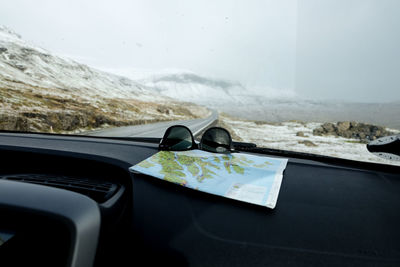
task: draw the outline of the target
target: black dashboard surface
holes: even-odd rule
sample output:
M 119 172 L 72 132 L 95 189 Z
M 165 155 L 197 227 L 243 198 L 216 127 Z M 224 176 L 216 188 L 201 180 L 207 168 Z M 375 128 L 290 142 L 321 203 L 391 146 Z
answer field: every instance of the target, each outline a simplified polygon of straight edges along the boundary
M 115 239 L 107 242 L 121 242 L 128 239 L 131 244 L 118 251 L 118 257 L 132 263 L 144 260 L 149 264 L 166 263 L 196 266 L 253 266 L 258 265 L 269 266 L 400 266 L 400 254 L 400 173 L 398 168 L 362 169 L 349 165 L 328 164 L 310 160 L 290 158 L 284 176 L 276 208 L 272 210 L 202 193 L 149 177 L 128 173 L 128 168 L 157 152 L 157 144 L 112 140 L 97 138 L 8 133 L 1 133 L 0 138 L 0 154 L 5 159 L 8 153 L 27 153 L 36 159 L 48 156 L 71 158 L 75 160 L 91 161 L 112 166 L 119 170 L 128 189 L 129 215 L 125 237 L 118 238 L 121 233 L 115 234 Z M 24 166 L 25 162 L 17 162 L 13 167 Z M 90 174 L 90 168 L 82 171 Z M 100 253 L 108 253 L 105 247 Z M 73 166 L 65 166 L 66 171 Z

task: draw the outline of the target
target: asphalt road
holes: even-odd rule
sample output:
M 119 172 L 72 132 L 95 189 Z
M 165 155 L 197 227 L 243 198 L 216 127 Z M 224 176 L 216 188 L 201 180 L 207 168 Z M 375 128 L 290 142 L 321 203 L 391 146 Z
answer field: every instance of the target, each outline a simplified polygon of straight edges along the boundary
M 209 117 L 202 119 L 186 120 L 172 121 L 141 125 L 120 127 L 99 130 L 90 132 L 86 132 L 85 135 L 98 136 L 121 137 L 151 137 L 162 138 L 167 128 L 173 125 L 177 125 L 178 124 L 187 126 L 192 132 L 195 135 L 211 124 L 218 119 L 218 114 L 214 109 Z

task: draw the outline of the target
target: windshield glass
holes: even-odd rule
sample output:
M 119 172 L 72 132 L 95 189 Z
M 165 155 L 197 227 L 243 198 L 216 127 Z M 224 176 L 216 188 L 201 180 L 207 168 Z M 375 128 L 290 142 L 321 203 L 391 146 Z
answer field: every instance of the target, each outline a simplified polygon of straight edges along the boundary
M 189 127 L 196 137 L 206 126 L 219 126 L 228 129 L 234 141 L 251 142 L 261 147 L 318 154 L 363 161 L 400 165 L 397 161 L 380 158 L 368 152 L 365 144 L 378 138 L 400 134 L 400 0 L 343 0 L 181 1 L 121 1 L 50 1 L 6 0 L 1 9 L 0 44 L 0 130 L 122 137 L 161 137 L 169 126 L 179 124 Z

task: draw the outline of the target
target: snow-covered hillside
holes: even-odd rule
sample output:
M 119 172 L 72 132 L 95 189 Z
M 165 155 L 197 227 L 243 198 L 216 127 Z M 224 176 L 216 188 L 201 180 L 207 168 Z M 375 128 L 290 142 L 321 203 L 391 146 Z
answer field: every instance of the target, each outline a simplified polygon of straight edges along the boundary
M 93 96 L 98 95 L 109 98 L 134 98 L 142 100 L 160 100 L 157 94 L 153 94 L 148 90 L 145 89 L 142 85 L 127 78 L 97 70 L 69 59 L 59 57 L 48 51 L 24 41 L 21 36 L 4 26 L 0 26 L 0 79 L 3 81 L 15 81 L 37 86 L 54 89 L 61 89 L 67 91 L 77 92 L 81 95 Z
M 111 126 L 119 126 L 169 120 L 189 119 L 206 116 L 208 111 L 204 108 L 179 102 L 150 90 L 140 83 L 124 77 L 94 69 L 69 59 L 63 58 L 23 40 L 20 35 L 5 27 L 0 25 L 0 130 L 45 131 L 65 132 Z

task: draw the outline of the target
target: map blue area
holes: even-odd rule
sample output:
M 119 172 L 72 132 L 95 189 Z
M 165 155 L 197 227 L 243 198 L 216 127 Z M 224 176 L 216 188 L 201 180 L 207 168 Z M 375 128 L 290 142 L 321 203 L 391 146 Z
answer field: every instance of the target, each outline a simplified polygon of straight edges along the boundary
M 176 152 L 168 151 L 161 151 L 157 153 L 149 158 L 130 168 L 131 171 L 144 174 L 171 182 L 179 184 L 186 187 L 213 194 L 246 202 L 264 206 L 271 208 L 275 207 L 279 192 L 284 170 L 287 164 L 287 159 L 274 158 L 242 153 L 220 154 L 197 150 Z

